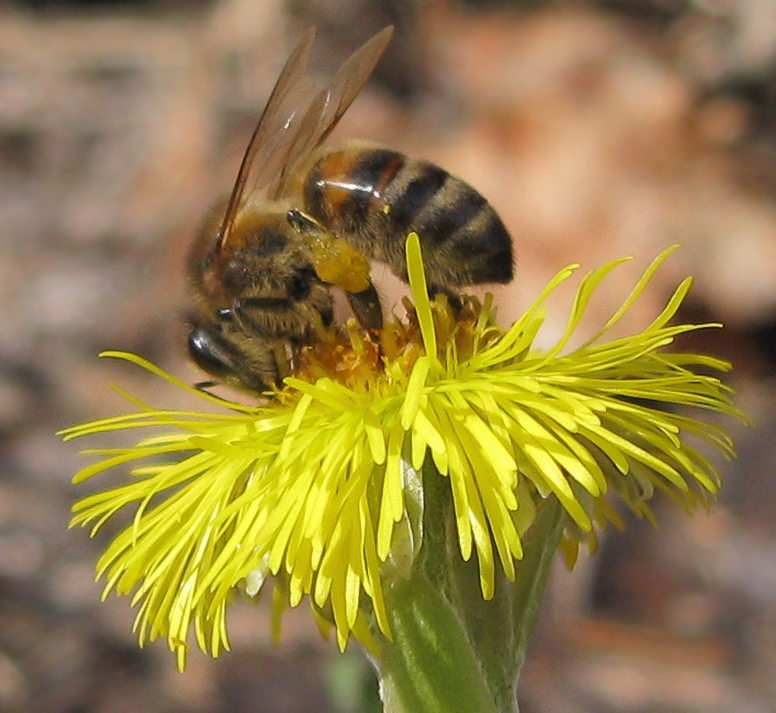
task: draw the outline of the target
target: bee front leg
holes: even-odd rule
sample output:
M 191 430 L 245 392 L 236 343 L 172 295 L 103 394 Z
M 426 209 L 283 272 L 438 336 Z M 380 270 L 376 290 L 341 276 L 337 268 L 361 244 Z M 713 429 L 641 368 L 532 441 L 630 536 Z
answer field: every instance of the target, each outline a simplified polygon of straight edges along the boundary
M 298 347 L 309 342 L 315 329 L 315 321 L 322 322 L 324 307 L 316 307 L 300 311 L 300 305 L 305 307 L 305 303 L 286 297 L 264 295 L 248 297 L 237 301 L 230 307 L 235 322 L 246 337 L 262 345 L 271 356 L 275 366 L 276 384 L 293 373 L 298 355 Z
M 292 313 L 294 302 L 287 297 L 277 296 L 252 296 L 235 301 L 229 310 L 236 325 L 246 334 L 269 340 L 283 338 L 292 331 L 289 322 L 289 317 Z

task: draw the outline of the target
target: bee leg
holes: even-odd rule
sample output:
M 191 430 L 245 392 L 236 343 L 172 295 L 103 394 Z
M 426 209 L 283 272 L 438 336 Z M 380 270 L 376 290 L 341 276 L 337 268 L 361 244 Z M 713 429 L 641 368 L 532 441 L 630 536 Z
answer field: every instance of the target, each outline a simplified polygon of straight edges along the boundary
M 260 339 L 268 356 L 270 356 L 275 372 L 275 384 L 279 385 L 283 379 L 294 373 L 300 346 L 310 341 L 311 325 L 307 325 L 304 329 L 299 331 L 287 325 L 282 327 L 284 313 L 293 316 L 295 306 L 300 300 L 292 299 L 288 297 L 260 296 L 254 296 L 235 301 L 231 309 L 235 320 L 245 334 L 254 336 Z M 329 305 L 317 305 L 310 316 L 311 321 L 317 318 L 323 326 L 330 324 L 333 318 Z
M 209 389 L 219 386 L 222 382 L 214 380 L 207 380 L 196 382 L 193 386 L 198 390 L 210 394 Z
M 368 288 L 358 293 L 346 292 L 346 295 L 356 318 L 363 328 L 370 330 L 382 329 L 383 323 L 383 318 L 380 300 L 376 288 L 370 283 Z
M 289 297 L 283 296 L 278 297 L 274 296 L 253 296 L 237 300 L 230 309 L 231 313 L 239 318 L 244 317 L 246 313 L 254 310 L 259 311 L 279 312 L 290 309 L 293 303 Z
M 276 340 L 272 342 L 271 348 L 277 371 L 277 382 L 280 383 L 284 378 L 292 373 L 292 366 L 290 356 L 286 349 L 286 344 L 280 340 Z
M 235 301 L 229 310 L 235 323 L 243 333 L 269 341 L 273 341 L 283 336 L 273 325 L 273 319 L 291 309 L 293 305 L 292 301 L 286 297 L 264 296 L 252 296 Z

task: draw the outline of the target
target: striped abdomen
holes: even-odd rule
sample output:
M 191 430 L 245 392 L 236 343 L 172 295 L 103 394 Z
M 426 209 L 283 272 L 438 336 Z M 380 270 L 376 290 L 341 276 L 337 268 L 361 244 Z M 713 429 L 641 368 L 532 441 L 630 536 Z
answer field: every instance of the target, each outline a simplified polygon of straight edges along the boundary
M 434 287 L 510 281 L 513 275 L 512 241 L 509 234 L 493 208 L 475 189 L 437 166 L 389 150 L 354 147 L 325 154 L 314 164 L 303 185 L 305 210 L 325 227 L 370 258 L 386 262 L 398 277 L 407 280 L 404 245 L 407 234 L 413 230 L 420 236 L 428 281 Z

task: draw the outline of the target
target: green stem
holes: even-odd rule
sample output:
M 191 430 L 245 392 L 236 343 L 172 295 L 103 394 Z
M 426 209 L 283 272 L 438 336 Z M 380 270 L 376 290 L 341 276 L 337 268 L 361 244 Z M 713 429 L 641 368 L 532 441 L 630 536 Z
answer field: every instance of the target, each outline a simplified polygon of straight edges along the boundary
M 384 642 L 378 664 L 385 713 L 496 713 L 497 709 L 483 678 L 477 657 L 458 614 L 450 604 L 428 580 L 414 577 L 410 580 L 398 583 L 393 587 L 387 603 L 391 610 L 392 643 Z
M 554 554 L 557 549 L 565 522 L 563 510 L 554 498 L 543 501 L 538 505 L 536 518 L 524 537 L 524 558 L 516 563 L 517 575 L 513 582 L 502 574 L 497 578 L 495 596 L 487 601 L 482 598 L 477 561 L 463 561 L 460 553 L 448 481 L 432 469 L 426 468 L 423 479 L 424 511 L 422 529 L 423 544 L 409 577 L 398 579 L 387 587 L 385 593 L 392 633 L 392 641 L 381 638 L 380 655 L 376 661 L 386 713 L 517 713 L 516 687 Z

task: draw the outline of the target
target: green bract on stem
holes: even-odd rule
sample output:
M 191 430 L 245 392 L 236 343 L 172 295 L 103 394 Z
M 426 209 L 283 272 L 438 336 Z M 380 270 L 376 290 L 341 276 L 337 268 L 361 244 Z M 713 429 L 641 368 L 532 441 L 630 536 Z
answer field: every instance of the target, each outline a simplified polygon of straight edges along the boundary
M 75 507 L 74 525 L 91 525 L 93 535 L 117 510 L 134 507 L 134 521 L 111 542 L 96 567 L 108 592 L 132 593 L 140 642 L 163 636 L 183 667 L 191 633 L 201 648 L 215 656 L 228 646 L 226 612 L 236 587 L 253 594 L 271 585 L 277 622 L 284 608 L 308 599 L 321 623 L 334 629 L 340 649 L 353 636 L 367 647 L 383 675 L 383 690 L 389 711 L 445 710 L 446 692 L 436 686 L 458 665 L 477 678 L 465 710 L 482 710 L 483 695 L 499 711 L 512 710 L 515 683 L 551 559 L 559 545 L 572 563 L 581 542 L 595 547 L 596 532 L 620 521 L 611 499 L 618 499 L 639 516 L 652 518 L 651 497 L 660 490 L 690 512 L 711 502 L 720 484 L 714 467 L 697 445 L 703 441 L 727 457 L 734 455 L 731 440 L 723 428 L 696 418 L 697 410 L 744 418 L 731 402 L 729 389 L 709 371 L 727 371 L 728 363 L 702 355 L 662 351 L 683 333 L 718 325 L 670 325 L 691 283 L 682 281 L 663 311 L 640 333 L 606 342 L 603 337 L 625 315 L 673 249 L 666 250 L 648 268 L 625 301 L 594 338 L 573 349 L 566 349 L 595 291 L 620 259 L 588 273 L 580 282 L 565 332 L 552 349 L 534 347 L 547 299 L 577 268 L 563 269 L 517 322 L 505 331 L 495 325 L 491 301 L 464 297 L 461 310 L 452 310 L 443 297 L 428 299 L 418 236 L 409 235 L 407 257 L 413 301 L 404 320 L 392 319 L 376 339 L 353 324 L 334 329 L 302 354 L 303 365 L 272 397 L 257 405 L 229 403 L 185 385 L 139 357 L 114 351 L 105 354 L 135 363 L 221 409 L 221 413 L 160 410 L 134 401 L 137 412 L 67 429 L 65 438 L 138 428 L 162 428 L 128 448 L 89 451 L 101 458 L 76 476 L 77 483 L 112 467 L 134 463 L 130 482 L 83 498 Z M 443 645 L 456 656 L 425 661 L 434 645 Z

